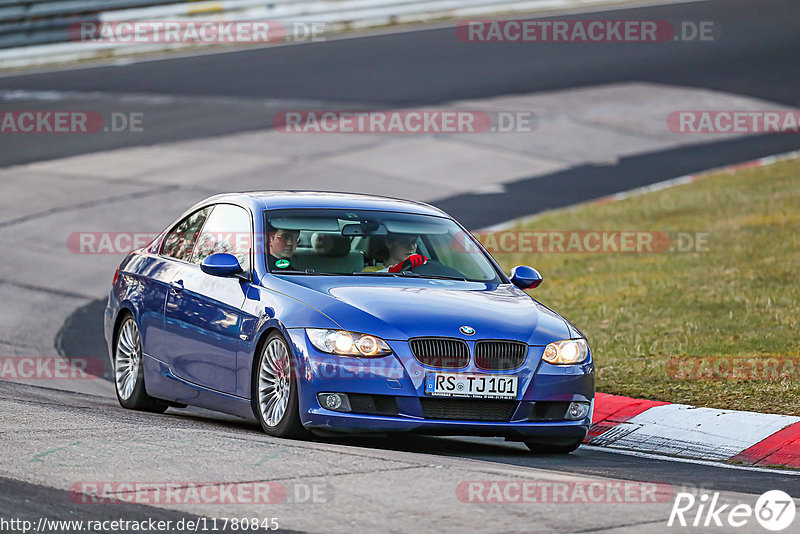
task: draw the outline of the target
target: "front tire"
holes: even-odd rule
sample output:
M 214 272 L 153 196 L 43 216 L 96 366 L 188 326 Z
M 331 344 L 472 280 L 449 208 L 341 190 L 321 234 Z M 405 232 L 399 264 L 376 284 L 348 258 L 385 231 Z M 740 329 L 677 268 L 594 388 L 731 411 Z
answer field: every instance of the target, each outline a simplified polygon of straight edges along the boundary
M 137 324 L 134 318 L 129 315 L 122 322 L 117 332 L 114 363 L 114 376 L 115 388 L 118 400 L 121 406 L 127 409 L 157 413 L 162 413 L 169 407 L 164 403 L 148 395 L 145 388 L 141 338 Z
M 294 366 L 289 347 L 283 336 L 274 331 L 267 339 L 258 357 L 254 371 L 253 410 L 263 429 L 268 435 L 286 438 L 303 438 L 309 435 L 302 425 L 299 414 L 298 389 L 293 370 Z

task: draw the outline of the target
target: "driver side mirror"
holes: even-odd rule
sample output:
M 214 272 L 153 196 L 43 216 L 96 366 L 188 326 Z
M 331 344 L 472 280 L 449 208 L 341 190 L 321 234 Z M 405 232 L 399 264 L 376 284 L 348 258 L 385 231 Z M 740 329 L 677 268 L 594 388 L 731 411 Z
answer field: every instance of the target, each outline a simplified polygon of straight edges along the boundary
M 201 270 L 205 273 L 213 276 L 224 277 L 228 277 L 236 275 L 244 271 L 236 257 L 228 253 L 215 253 L 206 257 L 201 264 Z
M 510 270 L 510 280 L 514 285 L 523 290 L 536 288 L 540 285 L 543 279 L 540 273 L 535 269 L 529 266 L 516 266 Z

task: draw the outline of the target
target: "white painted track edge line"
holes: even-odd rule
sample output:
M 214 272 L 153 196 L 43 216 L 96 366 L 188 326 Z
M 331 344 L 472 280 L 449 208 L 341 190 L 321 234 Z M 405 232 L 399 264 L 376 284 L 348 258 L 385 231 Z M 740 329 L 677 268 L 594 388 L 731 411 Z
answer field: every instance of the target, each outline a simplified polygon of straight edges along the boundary
M 648 459 L 670 461 L 730 469 L 742 470 L 778 474 L 785 474 L 793 476 L 800 476 L 800 471 L 787 469 L 758 467 L 737 465 L 723 461 L 716 461 L 677 457 L 652 453 L 647 453 L 625 449 L 615 448 L 612 446 L 595 446 L 583 444 L 581 448 L 585 447 L 592 450 L 645 458 Z

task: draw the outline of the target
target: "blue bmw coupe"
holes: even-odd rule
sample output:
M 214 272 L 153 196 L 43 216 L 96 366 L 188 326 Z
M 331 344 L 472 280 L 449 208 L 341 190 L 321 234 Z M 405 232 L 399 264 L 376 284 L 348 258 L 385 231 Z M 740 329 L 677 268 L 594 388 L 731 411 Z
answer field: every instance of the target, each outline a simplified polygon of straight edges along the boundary
M 516 266 L 507 276 L 474 237 L 446 213 L 427 204 L 373 196 L 319 192 L 256 192 L 214 196 L 190 208 L 149 245 L 126 256 L 116 272 L 103 319 L 118 399 L 124 408 L 154 412 L 191 405 L 258 420 L 268 435 L 297 438 L 309 434 L 415 432 L 430 434 L 498 436 L 525 443 L 534 452 L 568 453 L 580 446 L 590 426 L 594 395 L 594 367 L 587 340 L 572 324 L 522 291 L 536 287 L 543 280 L 535 268 Z

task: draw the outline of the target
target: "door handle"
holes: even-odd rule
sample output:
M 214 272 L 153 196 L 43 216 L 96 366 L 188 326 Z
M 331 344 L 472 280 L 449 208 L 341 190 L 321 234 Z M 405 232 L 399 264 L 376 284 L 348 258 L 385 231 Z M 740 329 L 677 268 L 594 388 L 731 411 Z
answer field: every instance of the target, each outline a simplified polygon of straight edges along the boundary
M 177 280 L 179 281 L 174 281 L 170 283 L 170 287 L 173 292 L 177 293 L 181 293 L 184 289 L 183 282 L 182 280 Z

